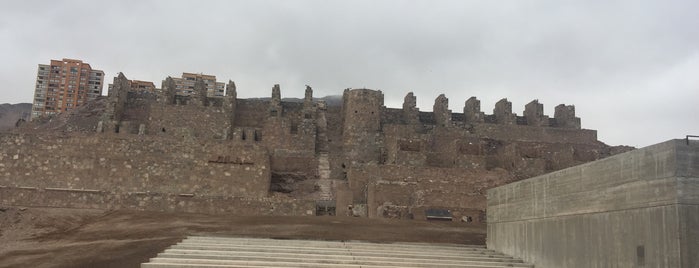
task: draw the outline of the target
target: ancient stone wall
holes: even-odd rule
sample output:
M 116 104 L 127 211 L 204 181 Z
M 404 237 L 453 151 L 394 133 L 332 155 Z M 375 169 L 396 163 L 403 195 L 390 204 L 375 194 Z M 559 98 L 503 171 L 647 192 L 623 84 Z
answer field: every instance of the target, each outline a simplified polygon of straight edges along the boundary
M 558 105 L 553 119 L 543 114 L 543 104 L 533 101 L 525 106 L 523 116 L 513 114 L 511 103 L 504 99 L 497 103 L 491 116 L 480 111 L 480 102 L 474 96 L 464 102 L 463 113 L 453 113 L 444 94 L 436 97 L 432 112 L 420 112 L 416 105 L 417 95 L 407 94 L 402 108 L 385 108 L 383 92 L 367 89 L 345 89 L 342 106 L 333 106 L 313 99 L 313 89 L 307 85 L 303 101 L 286 101 L 281 98 L 281 86 L 272 86 L 271 99 L 237 99 L 236 85 L 230 80 L 225 97 L 209 98 L 203 95 L 181 96 L 172 94 L 174 83 L 169 77 L 157 93 L 132 93 L 107 97 L 101 122 L 93 133 L 74 132 L 71 125 L 58 132 L 56 127 L 37 133 L 28 128 L 20 134 L 0 136 L 0 186 L 45 189 L 64 189 L 68 192 L 86 189 L 109 193 L 105 199 L 125 207 L 133 206 L 118 200 L 139 200 L 128 193 L 149 193 L 165 200 L 163 205 L 144 205 L 139 207 L 169 209 L 180 202 L 167 196 L 203 198 L 197 204 L 219 204 L 206 198 L 244 198 L 259 200 L 279 195 L 289 198 L 352 207 L 352 214 L 423 219 L 427 208 L 448 209 L 457 215 L 479 218 L 485 208 L 483 189 L 605 157 L 615 151 L 597 140 L 596 131 L 581 129 L 573 106 Z M 121 74 L 115 81 L 115 94 L 120 93 L 119 86 L 126 78 Z M 199 80 L 195 88 L 202 93 L 203 84 Z M 57 199 L 39 199 L 54 204 Z M 67 121 L 80 120 L 76 114 Z M 86 119 L 80 125 L 95 121 Z M 89 195 L 80 200 L 94 198 Z
M 230 127 L 228 117 L 223 107 L 191 105 L 167 105 L 152 103 L 150 109 L 149 121 L 146 132 L 150 135 L 172 138 L 203 141 L 214 140 L 222 140 L 226 135 L 227 131 Z
M 304 215 L 314 215 L 315 209 L 315 202 L 308 200 L 302 200 L 280 196 L 275 196 L 260 198 L 253 198 L 226 196 L 204 196 L 188 194 L 168 194 L 148 192 L 135 192 L 119 193 L 102 190 L 55 188 L 17 187 L 0 186 L 0 201 L 3 205 L 14 206 L 70 207 L 75 208 L 102 209 L 106 210 L 117 209 L 128 209 L 158 211 L 206 213 L 215 214 L 258 215 L 293 216 Z
M 269 101 L 265 100 L 255 99 L 238 99 L 236 109 L 235 111 L 236 117 L 235 125 L 241 127 L 245 127 L 262 128 L 265 121 L 268 116 L 267 110 L 269 106 Z
M 369 217 L 380 217 L 384 205 L 388 204 L 406 207 L 411 214 L 424 215 L 424 208 L 440 208 L 449 209 L 468 208 L 474 211 L 479 211 L 486 206 L 485 190 L 497 185 L 501 185 L 515 179 L 504 169 L 486 170 L 480 170 L 456 168 L 423 167 L 399 165 L 366 165 L 361 167 L 351 168 L 348 173 L 349 181 L 349 187 L 355 201 L 366 201 Z
M 264 197 L 268 194 L 270 179 L 270 162 L 265 150 L 258 147 L 236 147 L 225 143 L 210 140 L 206 142 L 124 135 L 112 137 L 96 136 L 81 136 L 67 137 L 24 135 L 0 135 L 3 151 L 0 155 L 0 185 L 20 187 L 58 188 L 108 190 L 122 193 L 127 192 L 152 192 L 161 193 L 234 196 L 249 197 Z

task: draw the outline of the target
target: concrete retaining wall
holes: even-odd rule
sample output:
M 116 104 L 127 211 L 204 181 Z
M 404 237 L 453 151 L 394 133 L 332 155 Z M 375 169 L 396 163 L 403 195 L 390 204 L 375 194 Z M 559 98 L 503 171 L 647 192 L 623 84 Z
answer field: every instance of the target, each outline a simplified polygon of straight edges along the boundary
M 488 190 L 488 248 L 519 257 L 540 267 L 699 267 L 699 173 L 699 143 L 685 140 L 673 140 L 652 146 Z

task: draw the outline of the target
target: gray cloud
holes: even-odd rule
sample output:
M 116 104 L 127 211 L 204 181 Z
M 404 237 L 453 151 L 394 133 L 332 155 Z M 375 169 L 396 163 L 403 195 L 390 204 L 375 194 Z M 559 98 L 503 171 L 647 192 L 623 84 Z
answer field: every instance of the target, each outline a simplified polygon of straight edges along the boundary
M 681 1 L 262 1 L 14 1 L 6 3 L 0 13 L 0 52 L 5 63 L 0 69 L 0 102 L 31 102 L 37 64 L 60 58 L 79 58 L 104 71 L 111 77 L 121 70 L 130 78 L 158 82 L 167 76 L 177 76 L 182 72 L 200 72 L 214 74 L 221 80 L 235 79 L 241 97 L 268 96 L 274 83 L 281 83 L 283 96 L 302 97 L 305 84 L 313 85 L 316 96 L 338 94 L 346 87 L 365 87 L 383 90 L 388 107 L 400 107 L 404 95 L 410 90 L 416 93 L 421 110 L 430 110 L 437 95 L 446 93 L 453 111 L 460 111 L 467 97 L 476 96 L 482 100 L 484 112 L 491 113 L 495 101 L 505 97 L 513 102 L 514 110 L 520 115 L 526 102 L 537 99 L 545 104 L 546 113 L 553 116 L 553 107 L 560 103 L 575 104 L 584 127 L 598 130 L 600 140 L 612 144 L 643 146 L 693 133 L 699 133 L 699 126 L 693 117 L 699 114 L 699 75 L 699 17 L 694 14 L 699 8 L 699 1 Z

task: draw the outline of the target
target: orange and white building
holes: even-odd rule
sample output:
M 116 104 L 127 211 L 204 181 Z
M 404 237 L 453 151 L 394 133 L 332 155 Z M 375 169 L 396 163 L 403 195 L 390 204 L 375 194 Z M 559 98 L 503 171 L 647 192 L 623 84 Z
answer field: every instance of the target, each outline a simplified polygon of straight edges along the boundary
M 104 79 L 104 72 L 101 70 L 92 69 L 91 65 L 75 59 L 64 59 L 60 60 L 51 60 L 50 65 L 39 64 L 38 69 L 34 96 L 31 117 L 33 119 L 45 115 L 50 115 L 72 110 L 84 104 L 88 101 L 95 99 L 101 95 Z

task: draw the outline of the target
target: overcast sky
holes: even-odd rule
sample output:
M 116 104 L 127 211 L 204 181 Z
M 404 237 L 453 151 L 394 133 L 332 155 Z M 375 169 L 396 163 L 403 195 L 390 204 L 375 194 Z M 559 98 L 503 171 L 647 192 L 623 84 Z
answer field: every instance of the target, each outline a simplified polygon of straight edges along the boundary
M 562 103 L 574 105 L 584 128 L 597 130 L 599 140 L 611 145 L 645 146 L 691 134 L 699 134 L 699 1 L 414 1 L 23 1 L 4 1 L 0 14 L 0 103 L 32 102 L 38 64 L 48 64 L 51 59 L 76 58 L 106 72 L 108 82 L 121 70 L 130 79 L 154 81 L 159 88 L 162 79 L 186 72 L 213 74 L 221 81 L 235 80 L 240 98 L 270 96 L 273 84 L 281 84 L 282 97 L 303 97 L 304 84 L 312 85 L 315 96 L 340 95 L 345 88 L 367 88 L 383 90 L 387 107 L 401 107 L 404 96 L 411 91 L 415 93 L 421 111 L 431 111 L 434 100 L 441 92 L 447 95 L 451 111 L 462 112 L 465 100 L 472 96 L 479 97 L 484 113 L 492 114 L 494 103 L 504 97 L 513 102 L 513 112 L 522 115 L 525 104 L 536 98 L 544 105 L 545 113 L 552 117 L 554 107 Z

